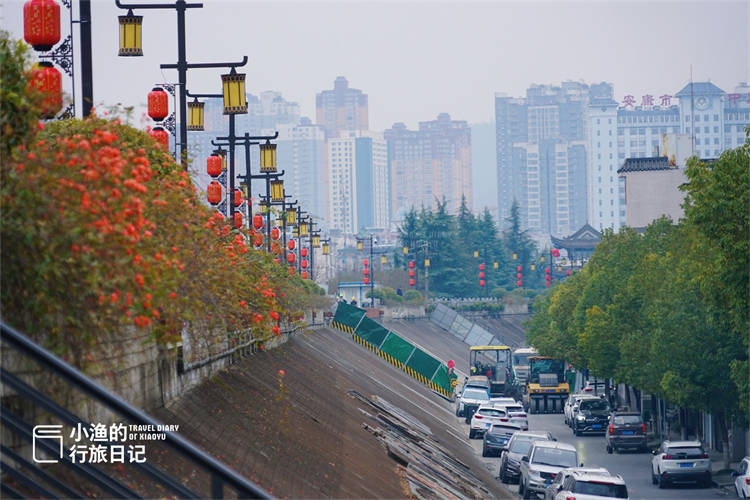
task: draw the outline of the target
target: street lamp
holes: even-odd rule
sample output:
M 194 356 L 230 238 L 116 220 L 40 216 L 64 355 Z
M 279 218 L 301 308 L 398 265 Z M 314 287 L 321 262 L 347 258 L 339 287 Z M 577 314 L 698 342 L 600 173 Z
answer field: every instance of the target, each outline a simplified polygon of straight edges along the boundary
M 188 110 L 188 121 L 187 130 L 192 131 L 204 131 L 204 103 L 199 101 L 198 101 L 197 96 L 195 99 L 187 104 Z
M 370 251 L 370 257 L 369 262 L 373 262 L 373 252 L 374 242 L 373 235 L 371 234 L 366 238 L 361 238 L 357 237 L 357 241 L 356 246 L 358 251 L 361 251 L 363 248 L 363 242 L 369 239 Z M 374 307 L 374 273 L 370 272 L 368 279 L 370 281 L 371 295 L 371 307 L 375 308 Z
M 143 56 L 142 43 L 142 24 L 143 16 L 134 15 L 131 8 L 126 15 L 118 17 L 120 32 L 119 56 Z

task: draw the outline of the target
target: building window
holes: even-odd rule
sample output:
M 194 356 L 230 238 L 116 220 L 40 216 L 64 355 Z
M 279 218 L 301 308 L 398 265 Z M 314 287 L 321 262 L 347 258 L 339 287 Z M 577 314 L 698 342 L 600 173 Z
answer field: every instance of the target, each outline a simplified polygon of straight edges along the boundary
M 691 128 L 690 127 L 686 127 L 686 133 L 690 133 L 691 132 Z
M 719 115 L 717 114 L 715 114 L 713 119 L 714 121 L 718 121 L 719 119 Z
M 600 120 L 598 117 L 596 123 L 599 124 L 600 124 Z
M 719 144 L 719 140 L 718 138 L 714 138 L 714 144 Z
M 708 122 L 709 120 L 709 116 L 710 115 L 706 114 L 704 116 L 704 121 Z
M 700 121 L 700 115 L 695 115 L 695 121 L 698 122 Z

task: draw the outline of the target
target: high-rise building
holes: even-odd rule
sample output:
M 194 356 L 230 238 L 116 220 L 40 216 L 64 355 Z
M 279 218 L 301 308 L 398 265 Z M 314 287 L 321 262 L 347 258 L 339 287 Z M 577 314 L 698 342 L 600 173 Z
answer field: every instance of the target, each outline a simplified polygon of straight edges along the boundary
M 586 171 L 588 160 L 587 127 L 586 123 L 590 90 L 587 84 L 575 82 L 564 82 L 559 86 L 533 85 L 527 90 L 525 98 L 514 98 L 498 93 L 495 98 L 497 163 L 498 173 L 498 209 L 501 227 L 505 227 L 514 201 L 519 203 L 522 228 L 560 236 L 569 235 L 587 222 L 587 205 Z
M 313 124 L 309 118 L 303 116 L 297 125 L 280 125 L 277 152 L 277 162 L 280 170 L 284 171 L 284 183 L 285 193 L 292 196 L 291 201 L 297 200 L 302 208 L 311 214 L 321 227 L 328 227 L 328 188 L 329 182 L 327 158 L 327 146 L 324 130 L 320 126 Z
M 350 88 L 345 77 L 340 76 L 335 79 L 333 90 L 324 90 L 316 95 L 316 123 L 324 128 L 327 138 L 338 138 L 341 131 L 355 131 L 368 130 L 368 96 L 358 89 Z
M 434 207 L 436 200 L 446 200 L 448 210 L 456 210 L 460 204 L 462 197 L 466 197 L 468 207 L 472 206 L 471 131 L 466 121 L 451 120 L 450 115 L 446 113 L 440 113 L 436 120 L 420 122 L 418 131 L 409 131 L 403 123 L 397 123 L 383 133 L 388 143 L 388 163 L 390 168 L 391 216 L 393 221 L 399 221 L 411 208 Z
M 381 133 L 362 131 L 341 132 L 341 137 L 328 139 L 329 193 L 329 220 L 330 228 L 352 234 L 366 228 L 387 228 L 389 220 L 388 211 L 389 194 L 387 148 L 386 143 Z
M 743 83 L 729 95 L 710 82 L 689 83 L 675 95 L 665 94 L 660 96 L 644 95 L 638 101 L 633 95 L 625 95 L 621 103 L 612 100 L 612 85 L 605 83 L 592 87 L 592 94 L 588 108 L 590 163 L 588 174 L 589 223 L 599 231 L 608 227 L 616 230 L 626 223 L 625 194 L 622 177 L 617 175 L 617 170 L 629 159 L 657 157 L 659 148 L 663 148 L 665 138 L 680 133 L 694 136 L 695 145 L 692 150 L 700 158 L 716 158 L 726 149 L 742 145 L 745 139 L 744 127 L 750 123 L 750 89 Z M 676 97 L 679 103 L 672 104 Z

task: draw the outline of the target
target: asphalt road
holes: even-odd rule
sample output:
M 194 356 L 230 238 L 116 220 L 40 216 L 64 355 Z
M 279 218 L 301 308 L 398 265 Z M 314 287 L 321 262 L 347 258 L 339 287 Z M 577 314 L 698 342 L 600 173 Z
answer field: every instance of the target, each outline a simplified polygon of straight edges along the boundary
M 605 447 L 605 438 L 601 436 L 587 436 L 575 437 L 569 427 L 564 423 L 562 414 L 551 415 L 529 415 L 529 430 L 547 430 L 560 441 L 575 445 L 579 454 L 579 459 L 587 467 L 604 467 L 614 474 L 620 474 L 626 482 L 630 500 L 652 499 L 657 500 L 667 499 L 704 500 L 716 498 L 727 498 L 726 494 L 715 488 L 701 488 L 691 485 L 669 487 L 663 490 L 651 484 L 650 469 L 651 454 L 630 452 L 607 454 Z M 482 439 L 468 440 L 468 425 L 464 423 L 463 418 L 453 417 L 462 429 L 467 440 L 480 460 L 496 475 L 499 467 L 499 458 L 493 457 L 485 458 L 481 457 Z M 517 485 L 503 485 L 519 499 L 517 493 Z

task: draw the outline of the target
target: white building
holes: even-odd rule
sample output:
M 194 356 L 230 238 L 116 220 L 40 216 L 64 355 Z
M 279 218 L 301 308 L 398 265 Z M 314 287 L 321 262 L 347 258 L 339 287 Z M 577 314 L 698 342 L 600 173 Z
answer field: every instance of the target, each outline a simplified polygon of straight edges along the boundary
M 278 168 L 285 172 L 283 177 L 285 193 L 292 196 L 291 201 L 298 201 L 301 208 L 310 213 L 319 225 L 324 228 L 329 227 L 328 218 L 329 177 L 327 156 L 328 150 L 323 127 L 313 124 L 310 119 L 303 117 L 297 125 L 279 126 L 279 133 L 277 155 Z
M 365 228 L 387 228 L 389 216 L 388 207 L 389 203 L 387 145 L 382 133 L 363 131 L 347 131 L 340 133 L 340 137 L 328 139 L 328 160 L 330 180 L 329 185 L 329 214 L 330 228 L 353 234 Z

